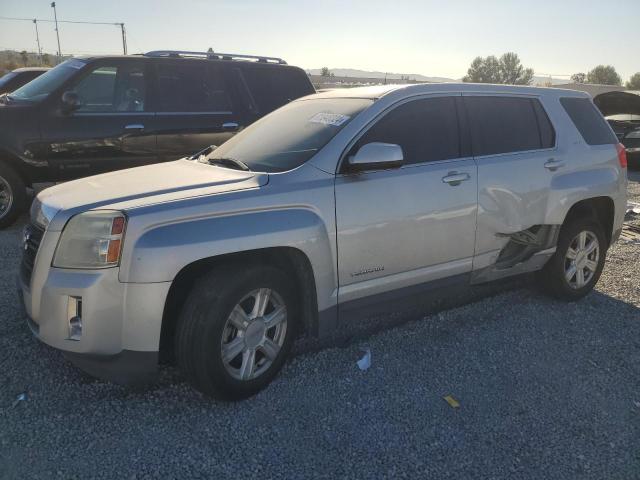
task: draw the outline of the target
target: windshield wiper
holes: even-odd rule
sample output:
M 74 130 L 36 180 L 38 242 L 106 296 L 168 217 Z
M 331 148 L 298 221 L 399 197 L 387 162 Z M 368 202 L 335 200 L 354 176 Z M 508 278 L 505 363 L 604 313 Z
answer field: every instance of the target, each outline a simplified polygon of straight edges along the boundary
M 206 161 L 210 164 L 215 165 L 219 165 L 227 168 L 231 168 L 244 171 L 250 171 L 248 165 L 241 161 L 233 158 L 216 158 L 212 159 L 207 157 Z

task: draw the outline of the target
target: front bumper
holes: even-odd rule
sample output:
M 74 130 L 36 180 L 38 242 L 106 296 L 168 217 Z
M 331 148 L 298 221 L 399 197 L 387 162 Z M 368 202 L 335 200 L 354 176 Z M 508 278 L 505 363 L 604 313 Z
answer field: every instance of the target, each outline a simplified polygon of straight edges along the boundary
M 161 326 L 165 301 L 171 282 L 147 283 L 121 283 L 118 278 L 119 268 L 110 268 L 99 270 L 74 270 L 49 267 L 58 236 L 55 232 L 46 232 L 38 251 L 32 275 L 28 283 L 22 277 L 18 278 L 19 292 L 31 330 L 38 339 L 64 353 L 66 357 L 80 368 L 97 377 L 120 383 L 144 382 L 156 372 Z M 72 339 L 69 331 L 70 303 L 81 299 L 82 334 L 76 339 Z

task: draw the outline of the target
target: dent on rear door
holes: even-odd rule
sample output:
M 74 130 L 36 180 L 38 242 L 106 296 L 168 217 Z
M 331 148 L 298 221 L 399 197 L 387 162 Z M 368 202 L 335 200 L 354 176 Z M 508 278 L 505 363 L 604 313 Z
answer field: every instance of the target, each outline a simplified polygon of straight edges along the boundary
M 536 99 L 523 97 L 477 96 L 465 96 L 464 100 L 469 115 L 478 171 L 478 219 L 474 265 L 473 269 L 478 270 L 495 264 L 503 250 L 510 240 L 526 243 L 539 243 L 543 249 L 555 233 L 552 228 L 544 227 L 547 214 L 550 187 L 555 171 L 548 168 L 549 161 L 563 161 L 556 148 L 544 148 L 550 143 L 555 143 L 555 134 L 546 132 L 553 136 L 545 140 L 538 127 L 536 107 L 532 102 Z M 514 108 L 509 102 L 521 103 Z M 522 261 L 516 254 L 514 262 Z M 491 148 L 501 153 L 492 154 Z

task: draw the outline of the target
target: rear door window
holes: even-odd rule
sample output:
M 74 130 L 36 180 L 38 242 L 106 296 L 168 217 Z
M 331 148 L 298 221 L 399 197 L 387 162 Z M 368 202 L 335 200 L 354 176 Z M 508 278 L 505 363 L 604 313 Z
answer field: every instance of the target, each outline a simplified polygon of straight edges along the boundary
M 260 115 L 264 115 L 298 98 L 315 93 L 306 74 L 301 70 L 276 65 L 268 66 L 247 65 L 242 70 L 242 74 Z
M 616 144 L 618 141 L 601 114 L 589 99 L 585 98 L 572 98 L 566 97 L 560 99 L 560 102 L 585 141 L 589 145 L 593 145 Z
M 540 149 L 550 147 L 550 134 L 548 130 L 545 134 L 545 145 L 544 147 L 541 132 L 538 126 L 538 118 L 532 99 L 514 97 L 470 96 L 464 98 L 471 126 L 473 151 L 475 156 L 491 155 Z
M 221 68 L 208 62 L 191 62 L 182 60 L 174 62 L 160 62 L 157 66 L 157 112 L 204 113 L 230 113 L 232 109 L 231 100 Z
M 399 106 L 384 116 L 371 127 L 358 141 L 350 153 L 354 155 L 358 148 L 369 143 L 378 142 L 396 144 L 402 147 L 405 164 L 412 164 L 456 158 L 460 157 L 460 144 L 457 114 L 454 97 L 439 97 L 426 99 L 414 100 Z

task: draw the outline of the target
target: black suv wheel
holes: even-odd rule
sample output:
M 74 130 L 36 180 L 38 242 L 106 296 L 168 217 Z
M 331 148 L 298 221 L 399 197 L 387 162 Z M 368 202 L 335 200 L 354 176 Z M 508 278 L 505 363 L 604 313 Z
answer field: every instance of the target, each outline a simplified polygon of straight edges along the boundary
M 24 210 L 26 203 L 26 188 L 20 176 L 12 169 L 6 165 L 0 163 L 0 228 L 6 227 L 12 224 L 20 213 Z

